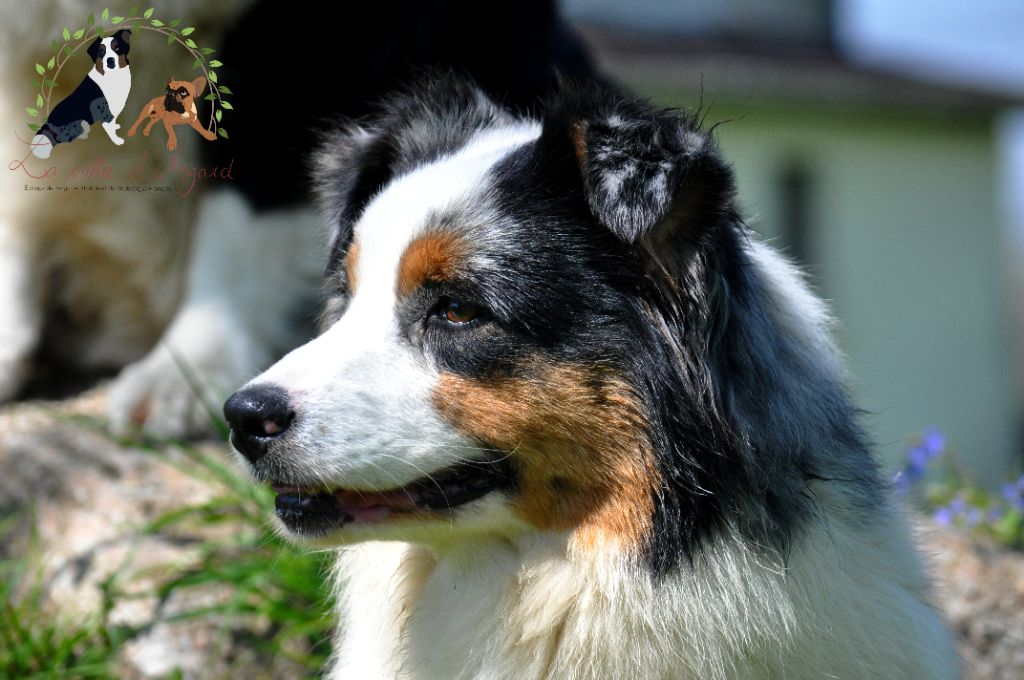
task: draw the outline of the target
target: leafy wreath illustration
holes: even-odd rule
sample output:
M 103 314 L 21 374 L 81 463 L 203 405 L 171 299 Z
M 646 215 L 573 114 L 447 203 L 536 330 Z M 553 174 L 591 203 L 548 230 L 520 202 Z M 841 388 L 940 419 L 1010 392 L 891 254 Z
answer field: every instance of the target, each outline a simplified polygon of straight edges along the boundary
M 90 41 L 107 36 L 107 28 L 117 30 L 127 28 L 135 31 L 144 30 L 166 35 L 168 47 L 177 43 L 194 57 L 193 69 L 201 69 L 211 91 L 201 98 L 211 102 L 210 115 L 206 128 L 223 138 L 229 138 L 228 132 L 221 124 L 224 110 L 233 110 L 232 104 L 223 95 L 234 95 L 228 87 L 219 83 L 216 69 L 224 65 L 218 59 L 207 59 L 216 51 L 212 48 L 199 46 L 193 37 L 195 27 L 178 28 L 182 23 L 181 19 L 166 21 L 153 17 L 155 8 L 151 7 L 139 14 L 139 6 L 132 6 L 126 16 L 115 15 L 111 16 L 109 8 L 102 9 L 99 22 L 92 13 L 87 18 L 83 27 L 73 31 L 66 27 L 62 31 L 63 44 L 56 39 L 51 42 L 51 56 L 45 64 L 35 63 L 35 70 L 39 77 L 33 81 L 38 89 L 34 106 L 26 107 L 25 111 L 34 119 L 45 121 L 51 112 L 51 99 L 62 69 L 69 59 Z M 28 127 L 34 132 L 38 132 L 41 126 L 38 122 L 29 122 Z

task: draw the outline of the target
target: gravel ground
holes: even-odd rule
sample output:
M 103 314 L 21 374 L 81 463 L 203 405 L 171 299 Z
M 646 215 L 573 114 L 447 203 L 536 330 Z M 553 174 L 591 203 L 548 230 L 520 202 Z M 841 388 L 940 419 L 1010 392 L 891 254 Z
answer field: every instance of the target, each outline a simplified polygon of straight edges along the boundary
M 125 539 L 125 528 L 174 508 L 186 498 L 190 504 L 209 496 L 210 490 L 166 461 L 133 447 L 122 447 L 97 429 L 105 396 L 100 388 L 74 398 L 56 402 L 30 402 L 0 407 L 0 510 L 20 512 L 34 506 L 39 539 L 44 548 L 49 597 L 62 615 L 83 615 L 98 605 L 98 582 L 130 560 L 134 566 L 189 562 L 190 548 L 152 537 Z M 1024 677 L 1024 553 L 1010 552 L 952 529 L 941 529 L 924 518 L 917 522 L 922 546 L 930 560 L 937 585 L 937 601 L 956 633 L 967 680 L 1012 680 Z M 113 613 L 123 621 L 155 621 L 148 633 L 124 647 L 121 662 L 123 677 L 147 678 L 164 676 L 177 665 L 187 678 L 225 677 L 221 660 L 245 651 L 228 649 L 232 643 L 223 621 L 214 619 L 177 624 L 159 619 L 190 603 L 167 603 L 158 616 L 155 602 L 143 599 L 126 603 Z M 254 662 L 247 677 L 296 677 L 297 670 L 286 665 L 270 667 Z M 0 548 L 0 556 L 15 554 L 26 548 L 28 531 Z M 226 594 L 215 587 L 197 596 L 212 603 Z M 203 444 L 209 452 L 223 451 L 221 444 Z

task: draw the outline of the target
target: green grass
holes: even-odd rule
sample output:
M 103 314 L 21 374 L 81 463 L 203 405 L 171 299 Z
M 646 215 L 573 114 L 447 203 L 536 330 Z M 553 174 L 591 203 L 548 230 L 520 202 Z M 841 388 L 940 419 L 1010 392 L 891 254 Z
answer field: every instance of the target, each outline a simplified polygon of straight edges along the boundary
M 176 596 L 215 586 L 227 596 L 214 605 L 199 606 L 162 618 L 172 621 L 202 618 L 218 621 L 226 647 L 242 648 L 269 672 L 271 659 L 288 659 L 308 677 L 316 676 L 330 652 L 331 623 L 325 575 L 326 555 L 304 552 L 282 541 L 268 528 L 274 502 L 268 490 L 253 486 L 220 458 L 180 443 L 129 443 L 207 483 L 215 492 L 207 501 L 183 506 L 132 531 L 190 545 L 200 557 L 186 566 L 168 564 L 141 570 L 128 565 L 101 583 L 102 606 L 86 620 L 67 620 L 47 611 L 40 569 L 41 548 L 35 540 L 27 552 L 0 563 L 0 589 L 4 604 L 0 616 L 0 678 L 96 678 L 117 676 L 115 659 L 121 646 L 144 632 L 147 626 L 112 626 L 109 614 L 121 602 L 135 598 L 156 596 L 161 604 Z M 101 422 L 76 417 L 80 425 L 102 429 Z M 9 527 L 0 528 L 0 540 L 6 538 Z M 151 586 L 140 591 L 141 582 Z

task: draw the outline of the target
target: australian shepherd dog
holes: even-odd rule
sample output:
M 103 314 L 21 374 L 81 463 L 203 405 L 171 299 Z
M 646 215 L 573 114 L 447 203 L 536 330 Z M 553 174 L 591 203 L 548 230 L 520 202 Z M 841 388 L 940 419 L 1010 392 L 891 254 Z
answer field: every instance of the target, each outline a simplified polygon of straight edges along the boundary
M 468 82 L 442 75 L 387 100 L 376 117 L 344 125 L 327 138 L 314 171 L 331 244 L 321 333 L 244 386 L 225 405 L 234 445 L 257 481 L 274 487 L 280 530 L 308 546 L 337 549 L 338 631 L 331 678 L 710 680 L 933 679 L 958 677 L 956 655 L 929 597 L 927 580 L 856 419 L 824 308 L 791 265 L 752 235 L 736 211 L 733 176 L 709 132 L 691 114 L 657 108 L 598 88 L 563 86 L 533 119 L 507 113 Z

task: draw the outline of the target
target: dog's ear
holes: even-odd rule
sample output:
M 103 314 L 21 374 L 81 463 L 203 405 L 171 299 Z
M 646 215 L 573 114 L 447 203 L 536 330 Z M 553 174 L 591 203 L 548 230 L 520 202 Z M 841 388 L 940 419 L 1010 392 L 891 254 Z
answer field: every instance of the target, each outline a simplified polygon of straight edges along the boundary
M 87 49 L 87 53 L 89 56 L 91 61 L 95 61 L 98 56 L 100 47 L 102 43 L 102 37 L 96 37 L 94 41 L 91 43 Z
M 126 48 L 130 48 L 131 36 L 131 30 L 127 29 L 120 29 L 114 33 L 112 37 L 116 40 L 120 41 L 124 44 Z M 129 49 L 125 49 L 125 53 L 127 53 Z
M 623 241 L 631 244 L 649 236 L 663 240 L 684 231 L 694 235 L 711 226 L 732 209 L 733 183 L 731 171 L 721 158 L 712 137 L 698 126 L 695 118 L 678 111 L 658 109 L 592 88 L 564 87 L 546 117 L 540 143 L 558 145 L 572 158 L 573 172 L 577 173 L 587 205 L 597 220 Z
M 166 84 L 169 88 L 174 81 L 173 80 L 173 78 L 170 74 L 167 79 Z
M 351 237 L 354 224 L 372 197 L 382 189 L 392 177 L 396 151 L 391 135 L 381 129 L 363 127 L 354 123 L 348 123 L 324 136 L 319 150 L 314 154 L 311 170 L 316 196 L 328 229 L 328 241 L 332 250 L 345 249 Z
M 205 89 L 207 84 L 207 80 L 205 76 L 200 76 L 192 81 L 192 86 L 194 91 L 194 95 L 197 99 Z

